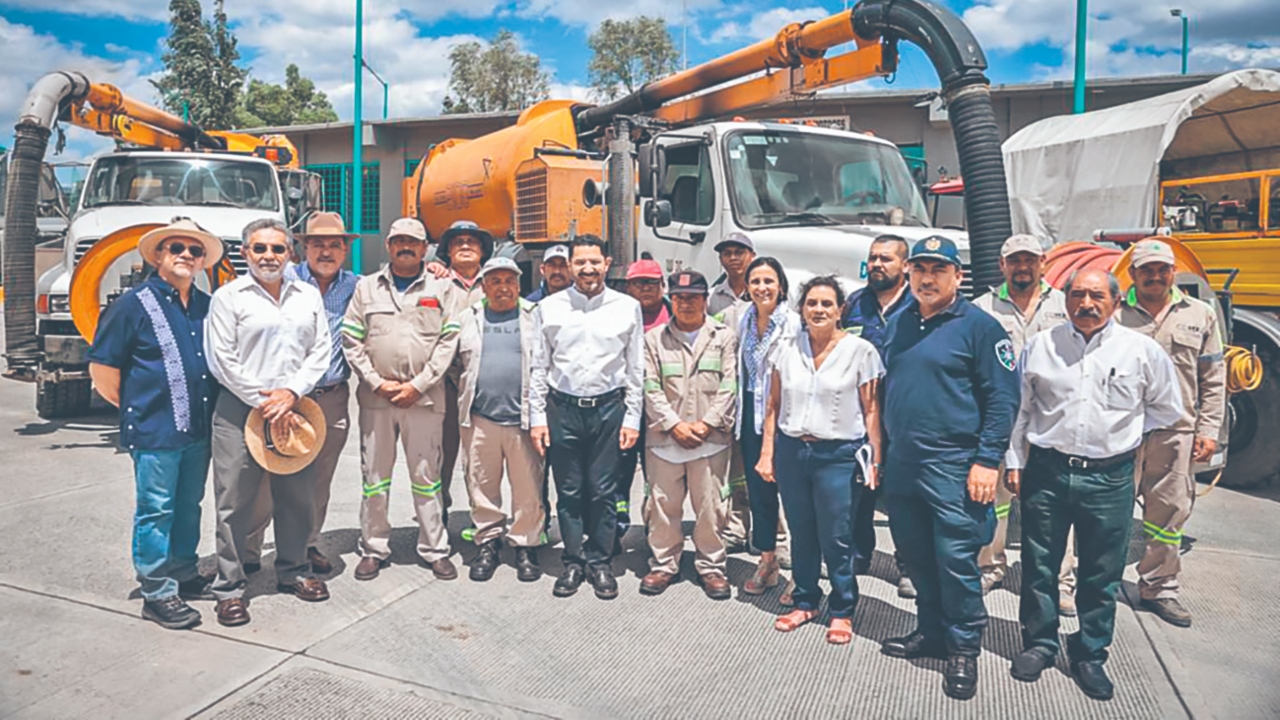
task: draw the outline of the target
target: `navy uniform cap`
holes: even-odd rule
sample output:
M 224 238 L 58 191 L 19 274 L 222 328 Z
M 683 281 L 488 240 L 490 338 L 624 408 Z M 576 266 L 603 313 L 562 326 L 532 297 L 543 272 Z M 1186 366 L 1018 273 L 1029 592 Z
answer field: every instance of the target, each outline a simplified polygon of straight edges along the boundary
M 705 276 L 701 273 L 696 271 L 681 271 L 671 275 L 668 280 L 668 293 L 672 295 L 679 294 L 698 294 L 705 295 L 709 294 L 709 286 Z
M 951 239 L 938 235 L 932 235 L 917 241 L 912 247 L 908 262 L 923 259 L 931 259 L 950 263 L 960 268 L 962 264 L 958 248 Z

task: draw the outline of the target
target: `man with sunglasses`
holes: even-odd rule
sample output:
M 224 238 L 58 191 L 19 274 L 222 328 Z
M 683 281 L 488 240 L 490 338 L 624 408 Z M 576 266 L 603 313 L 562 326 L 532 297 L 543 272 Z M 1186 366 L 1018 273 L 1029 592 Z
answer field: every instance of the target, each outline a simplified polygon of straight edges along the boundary
M 251 271 L 222 287 L 213 296 L 206 326 L 205 351 L 211 372 L 228 392 L 221 393 L 214 410 L 213 441 L 214 483 L 218 516 L 217 536 L 218 578 L 213 587 L 218 622 L 229 627 L 250 622 L 245 592 L 247 582 L 243 565 L 248 536 L 252 532 L 255 505 L 262 482 L 270 482 L 276 545 L 275 570 L 278 590 L 312 603 L 329 599 L 327 585 L 315 577 L 306 553 L 315 518 L 315 476 L 305 470 L 288 475 L 268 475 L 247 449 L 245 427 L 252 409 L 260 409 L 273 434 L 290 432 L 296 422 L 295 404 L 315 389 L 330 368 L 332 348 L 328 321 L 321 293 L 310 284 L 286 276 L 285 268 L 290 255 L 291 234 L 285 224 L 273 218 L 251 221 L 242 232 L 241 252 Z
M 200 624 L 201 615 L 183 600 L 209 599 L 210 578 L 199 576 L 197 569 L 201 506 L 210 459 L 210 419 L 218 388 L 203 357 L 203 325 L 211 299 L 193 283 L 208 264 L 217 264 L 223 253 L 223 243 L 188 219 L 177 219 L 171 225 L 146 233 L 139 242 L 139 253 L 157 272 L 110 304 L 100 321 L 89 356 L 91 375 L 99 394 L 120 409 L 120 445 L 130 453 L 135 468 L 136 500 L 132 547 L 134 564 L 144 600 L 142 616 L 168 629 L 184 629 Z

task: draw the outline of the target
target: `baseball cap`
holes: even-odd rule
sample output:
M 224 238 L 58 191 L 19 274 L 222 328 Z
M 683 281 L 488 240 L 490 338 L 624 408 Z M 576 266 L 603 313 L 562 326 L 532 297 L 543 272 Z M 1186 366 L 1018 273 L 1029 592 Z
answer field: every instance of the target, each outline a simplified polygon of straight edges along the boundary
M 1001 247 L 1001 257 L 1006 258 L 1018 252 L 1027 252 L 1037 256 L 1042 256 L 1045 254 L 1043 246 L 1039 239 L 1033 235 L 1025 234 L 1015 234 L 1008 238 Z
M 659 264 L 653 260 L 643 259 L 633 262 L 629 267 L 626 276 L 626 280 L 639 279 L 656 279 L 661 280 L 663 277 L 663 273 Z
M 390 227 L 387 237 L 388 240 L 398 236 L 404 236 L 413 238 L 417 240 L 425 241 L 427 237 L 425 228 L 421 222 L 414 218 L 405 217 L 394 221 Z
M 550 246 L 544 254 L 542 260 L 544 263 L 554 258 L 560 258 L 568 262 L 570 253 L 568 247 L 562 244 Z
M 740 232 L 731 232 L 712 248 L 717 252 L 721 252 L 726 246 L 735 244 L 744 247 L 753 252 L 755 252 L 754 244 L 751 238 Z
M 497 271 L 509 271 L 514 272 L 518 276 L 522 275 L 522 272 L 516 263 L 511 259 L 507 257 L 494 257 L 487 261 L 482 267 L 477 276 L 477 280 L 483 278 L 486 274 Z
M 908 262 L 923 259 L 932 259 L 950 263 L 958 267 L 962 265 L 957 247 L 953 241 L 940 235 L 932 235 L 917 241 L 912 247 Z
M 1134 268 L 1153 262 L 1159 262 L 1171 265 L 1176 265 L 1175 256 L 1172 247 L 1166 242 L 1153 238 L 1149 238 L 1140 241 L 1135 245 L 1132 254 L 1131 263 Z
M 709 294 L 709 285 L 704 275 L 696 271 L 681 271 L 671 275 L 668 281 L 668 294 L 672 295 L 681 294 L 698 294 L 705 295 Z

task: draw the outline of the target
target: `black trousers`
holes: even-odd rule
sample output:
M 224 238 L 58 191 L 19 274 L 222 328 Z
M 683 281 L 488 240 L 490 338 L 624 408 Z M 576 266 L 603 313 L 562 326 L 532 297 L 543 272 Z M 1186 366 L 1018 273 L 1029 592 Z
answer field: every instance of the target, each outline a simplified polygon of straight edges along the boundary
M 622 392 L 592 407 L 581 407 L 574 398 L 551 392 L 548 398 L 547 409 L 551 443 L 548 453 L 557 489 L 557 512 L 564 548 L 562 557 L 565 564 L 601 566 L 609 564 L 612 558 L 617 530 L 617 490 L 624 467 L 623 454 L 618 444 L 625 412 Z

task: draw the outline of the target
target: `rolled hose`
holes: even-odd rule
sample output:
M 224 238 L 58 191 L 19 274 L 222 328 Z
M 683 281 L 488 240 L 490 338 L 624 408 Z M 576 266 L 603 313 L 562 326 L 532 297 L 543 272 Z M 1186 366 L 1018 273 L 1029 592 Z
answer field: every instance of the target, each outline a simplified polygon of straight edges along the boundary
M 22 379 L 33 379 L 42 355 L 36 332 L 35 249 L 38 237 L 36 213 L 42 164 L 51 132 L 49 128 L 24 122 L 16 127 L 14 145 L 11 153 L 5 212 L 6 221 L 3 254 L 3 278 L 7 297 L 4 305 L 7 376 Z
M 1232 394 L 1256 390 L 1261 385 L 1264 374 L 1264 366 L 1262 361 L 1255 353 L 1241 346 L 1227 346 L 1224 355 L 1227 373 L 1226 384 L 1228 392 Z

